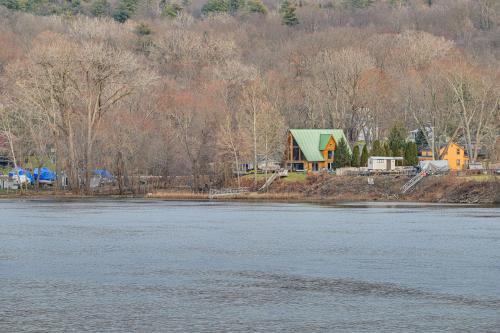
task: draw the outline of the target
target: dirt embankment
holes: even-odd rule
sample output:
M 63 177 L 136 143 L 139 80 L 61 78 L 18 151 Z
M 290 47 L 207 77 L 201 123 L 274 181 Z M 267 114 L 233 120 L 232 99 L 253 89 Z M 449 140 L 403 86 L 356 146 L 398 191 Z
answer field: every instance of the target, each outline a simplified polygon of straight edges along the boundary
M 368 182 L 368 178 L 360 176 L 356 177 L 323 175 L 319 176 L 308 177 L 306 182 L 289 182 L 281 180 L 273 184 L 265 196 L 280 198 L 281 195 L 299 200 L 358 201 L 413 201 L 447 203 L 500 204 L 500 177 L 490 177 L 486 179 L 476 180 L 470 177 L 438 176 L 427 177 L 412 191 L 406 195 L 401 195 L 401 188 L 410 178 L 406 176 L 374 176 L 372 185 Z
M 444 177 L 427 177 L 408 197 L 409 200 L 414 200 L 431 202 L 450 203 L 485 204 L 500 204 L 500 177 L 492 177 L 486 180 L 476 180 L 465 177 L 458 177 L 446 176 Z

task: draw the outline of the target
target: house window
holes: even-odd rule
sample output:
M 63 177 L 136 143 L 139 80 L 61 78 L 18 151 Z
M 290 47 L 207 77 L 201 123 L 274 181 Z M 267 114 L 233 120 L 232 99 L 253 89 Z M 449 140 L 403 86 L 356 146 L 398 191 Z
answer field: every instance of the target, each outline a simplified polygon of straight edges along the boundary
M 458 160 L 457 158 L 456 165 L 459 166 L 460 166 L 460 162 L 461 163 L 459 158 Z
M 304 171 L 304 164 L 302 163 L 293 163 L 292 166 L 292 171 Z
M 457 148 L 457 155 L 460 155 L 460 150 L 461 149 Z
M 328 151 L 328 159 L 333 159 L 334 155 L 334 152 L 332 151 Z
M 301 155 L 302 155 L 299 147 L 294 138 L 293 141 L 293 157 L 292 155 L 293 160 L 302 160 Z

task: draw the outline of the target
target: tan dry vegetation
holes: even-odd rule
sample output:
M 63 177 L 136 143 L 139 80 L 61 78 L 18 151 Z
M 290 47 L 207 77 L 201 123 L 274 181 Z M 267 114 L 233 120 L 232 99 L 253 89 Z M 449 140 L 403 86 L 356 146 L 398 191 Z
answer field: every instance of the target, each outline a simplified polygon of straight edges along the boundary
M 365 8 L 349 7 L 349 1 L 303 1 L 297 9 L 299 24 L 285 27 L 275 2 L 267 2 L 268 16 L 243 12 L 203 16 L 199 11 L 207 0 L 196 0 L 175 19 L 161 14 L 164 3 L 142 1 L 124 24 L 114 22 L 108 13 L 97 14 L 90 9 L 95 0 L 76 4 L 72 16 L 61 3 L 37 1 L 31 12 L 36 13 L 50 3 L 61 15 L 37 16 L 0 7 L 0 150 L 21 167 L 29 158 L 40 167 L 48 159 L 55 161 L 55 170 L 68 174 L 70 191 L 90 193 L 89 180 L 94 168 L 106 168 L 116 176 L 120 193 L 138 193 L 138 176 L 151 175 L 165 179 L 186 177 L 184 184 L 196 192 L 205 187 L 220 187 L 249 182 L 235 178 L 232 172 L 239 163 L 256 163 L 257 159 L 282 161 L 287 128 L 343 128 L 352 147 L 362 133 L 369 148 L 375 140 L 385 140 L 391 127 L 398 122 L 408 130 L 425 129 L 430 122 L 434 129 L 435 147 L 450 140 L 462 140 L 472 161 L 478 158 L 480 150 L 484 150 L 486 159 L 494 162 L 500 158 L 498 151 L 500 78 L 500 6 L 497 0 L 439 0 L 430 4 L 420 0 L 401 1 L 399 7 L 390 1 L 375 1 Z M 311 184 L 311 195 L 323 195 L 344 187 L 343 195 L 357 194 L 340 180 L 328 180 L 324 185 Z M 378 188 L 377 182 L 371 191 L 382 198 L 395 192 Z M 363 180 L 352 179 L 353 184 L 363 189 Z M 111 3 L 113 12 L 123 0 Z M 7 6 L 23 1 L 3 1 Z M 250 183 L 255 188 L 260 180 L 255 178 Z M 300 188 L 301 184 L 289 184 L 289 188 Z
M 309 176 L 306 182 L 292 182 L 278 181 L 272 185 L 268 192 L 249 196 L 253 199 L 260 199 L 311 201 L 330 201 L 334 202 L 347 201 L 413 201 L 424 202 L 500 204 L 500 177 L 491 176 L 487 179 L 481 178 L 481 181 L 472 180 L 468 177 L 443 176 L 439 177 L 428 177 L 409 194 L 404 196 L 400 194 L 401 186 L 410 179 L 405 176 L 396 177 L 392 176 L 374 176 L 374 185 L 369 185 L 366 177 L 356 177 L 323 175 L 323 176 Z

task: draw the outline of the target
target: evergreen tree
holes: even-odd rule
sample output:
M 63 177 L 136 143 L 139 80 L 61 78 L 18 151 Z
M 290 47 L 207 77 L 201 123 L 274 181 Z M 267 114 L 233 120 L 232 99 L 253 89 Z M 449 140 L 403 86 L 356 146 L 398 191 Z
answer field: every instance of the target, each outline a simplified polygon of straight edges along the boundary
M 80 0 L 74 0 L 72 1 L 66 2 L 63 9 L 67 16 L 68 15 L 75 15 L 81 12 L 81 4 Z
M 97 0 L 92 3 L 90 10 L 93 16 L 98 17 L 108 16 L 110 12 L 110 5 L 107 0 Z
M 123 23 L 129 19 L 135 11 L 136 9 L 137 4 L 137 0 L 120 0 L 116 9 L 113 14 L 113 18 L 117 21 L 121 23 Z
M 415 142 L 417 147 L 417 149 L 421 149 L 427 146 L 428 144 L 424 134 L 422 130 L 420 128 L 417 133 L 415 138 Z
M 229 1 L 225 0 L 208 0 L 208 2 L 203 6 L 201 10 L 204 15 L 207 15 L 211 13 L 228 13 L 229 11 Z
M 245 3 L 245 1 L 243 0 L 227 0 L 229 1 L 228 8 L 229 6 L 229 11 L 231 14 L 235 14 L 238 10 L 244 7 Z
M 284 1 L 281 6 L 280 11 L 280 12 L 282 16 L 282 24 L 289 26 L 294 26 L 298 24 L 299 24 L 299 22 L 295 12 L 296 12 L 296 6 L 288 0 L 284 0 Z
M 182 6 L 177 3 L 170 3 L 165 6 L 162 12 L 162 15 L 166 17 L 174 18 L 176 17 L 182 12 L 183 8 Z
M 366 8 L 372 6 L 374 2 L 374 0 L 345 0 L 345 3 L 349 6 L 355 8 Z
M 390 0 L 389 3 L 393 6 L 398 7 L 402 7 L 408 5 L 408 0 Z
M 367 166 L 369 155 L 368 149 L 366 144 L 365 144 L 362 150 L 360 161 L 360 166 L 363 167 L 367 167 Z
M 359 167 L 360 165 L 360 155 L 359 146 L 357 145 L 355 145 L 352 152 L 351 166 L 355 167 Z
M 404 148 L 405 148 L 407 132 L 405 127 L 400 123 L 396 123 L 391 129 L 388 139 L 389 148 L 393 156 L 402 156 Z
M 122 23 L 126 22 L 130 17 L 132 15 L 127 10 L 119 8 L 117 8 L 113 13 L 113 17 L 115 21 Z
M 383 145 L 383 150 L 384 154 L 381 156 L 391 157 L 389 156 L 394 156 L 390 148 L 388 143 L 386 141 Z
M 2 5 L 9 9 L 13 10 L 17 10 L 21 9 L 21 6 L 20 6 L 18 1 L 16 0 L 0 0 L 0 6 L 2 6 Z
M 350 166 L 351 162 L 351 156 L 347 142 L 342 138 L 339 143 L 337 148 L 335 152 L 334 167 L 337 168 L 343 167 Z
M 418 164 L 418 153 L 417 146 L 416 144 L 412 142 L 408 142 L 405 147 L 404 154 L 404 164 L 407 166 L 414 166 Z
M 264 15 L 267 14 L 268 11 L 267 7 L 263 4 L 261 0 L 249 0 L 247 3 L 247 7 L 249 11 L 249 12 L 253 13 L 264 14 Z
M 371 156 L 385 156 L 385 150 L 381 144 L 379 140 L 375 140 L 372 145 L 372 149 L 370 155 Z

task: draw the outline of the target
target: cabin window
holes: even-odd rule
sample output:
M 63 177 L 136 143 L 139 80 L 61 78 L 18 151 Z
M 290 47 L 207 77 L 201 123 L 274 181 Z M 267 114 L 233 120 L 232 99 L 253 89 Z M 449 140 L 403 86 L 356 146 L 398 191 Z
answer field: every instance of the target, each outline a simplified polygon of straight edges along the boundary
M 293 160 L 302 160 L 301 152 L 299 147 L 294 138 L 293 140 Z
M 317 162 L 313 162 L 312 165 L 312 170 L 314 171 L 318 171 L 318 164 Z
M 334 152 L 330 150 L 328 152 L 328 159 L 333 159 L 334 155 Z
M 292 171 L 304 171 L 304 164 L 302 163 L 293 163 L 292 166 Z

